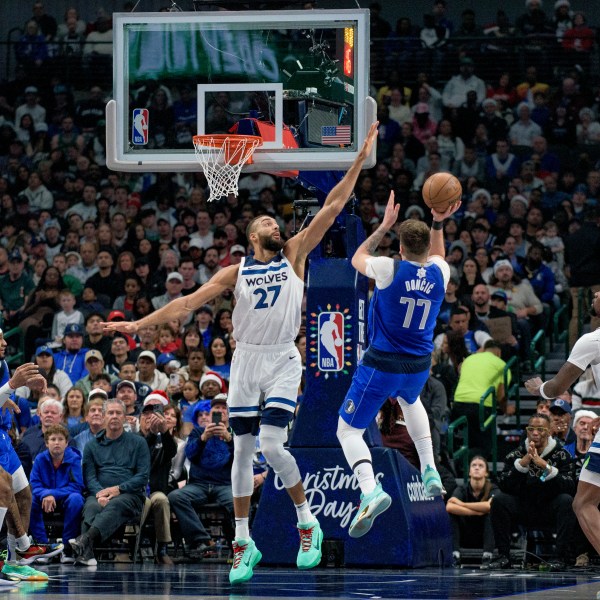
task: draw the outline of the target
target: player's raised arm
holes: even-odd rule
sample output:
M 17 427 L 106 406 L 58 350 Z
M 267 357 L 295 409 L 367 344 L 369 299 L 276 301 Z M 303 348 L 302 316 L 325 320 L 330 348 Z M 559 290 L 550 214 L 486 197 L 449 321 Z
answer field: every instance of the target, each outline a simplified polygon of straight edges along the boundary
M 106 322 L 102 324 L 106 331 L 118 331 L 131 334 L 136 333 L 140 328 L 163 323 L 176 318 L 185 319 L 189 314 L 220 294 L 227 289 L 234 288 L 237 280 L 239 265 L 231 265 L 219 271 L 205 284 L 192 294 L 173 300 L 163 307 L 153 312 L 140 320 L 136 321 Z
M 394 200 L 395 196 L 393 191 L 391 191 L 385 211 L 383 219 L 377 230 L 370 235 L 359 247 L 356 251 L 352 259 L 352 265 L 362 274 L 367 275 L 367 259 L 373 256 L 375 251 L 385 235 L 393 226 L 396 222 L 399 214 L 400 204 L 395 204 Z
M 433 256 L 436 255 L 445 258 L 445 248 L 443 232 L 443 224 L 445 219 L 448 218 L 458 210 L 461 205 L 461 201 L 459 201 L 449 207 L 445 212 L 441 213 L 433 208 L 430 210 L 433 217 L 433 221 L 431 231 L 431 247 L 429 252 L 429 256 Z
M 364 163 L 370 153 L 377 135 L 378 121 L 371 126 L 361 149 L 353 163 L 342 179 L 329 193 L 323 206 L 312 220 L 307 228 L 300 232 L 286 243 L 286 255 L 293 261 L 295 257 L 302 257 L 307 255 L 322 239 L 348 201 L 354 189 L 355 185 Z

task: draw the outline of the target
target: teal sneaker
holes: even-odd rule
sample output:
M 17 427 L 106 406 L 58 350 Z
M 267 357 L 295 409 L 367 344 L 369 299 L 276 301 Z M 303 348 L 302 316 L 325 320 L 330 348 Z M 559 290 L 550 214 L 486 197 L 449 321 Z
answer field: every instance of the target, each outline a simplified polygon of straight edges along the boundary
M 297 567 L 302 570 L 314 568 L 320 563 L 322 555 L 322 548 L 323 533 L 317 520 L 312 523 L 298 523 L 297 527 L 300 535 L 300 548 L 297 557 Z
M 243 583 L 251 579 L 253 575 L 253 568 L 258 564 L 262 557 L 261 553 L 257 548 L 253 540 L 249 539 L 236 538 L 233 544 L 233 564 L 229 574 L 229 579 L 231 584 Z
M 429 465 L 427 465 L 425 470 L 421 475 L 425 488 L 425 493 L 426 497 L 431 498 L 444 495 L 446 491 L 441 481 L 438 471 Z
M 45 573 L 34 569 L 25 565 L 21 565 L 5 562 L 1 572 L 11 579 L 15 579 L 25 581 L 48 581 L 48 575 Z
M 373 492 L 367 495 L 361 494 L 361 500 L 356 514 L 349 527 L 349 533 L 350 537 L 355 538 L 361 537 L 367 533 L 371 528 L 376 517 L 388 509 L 391 504 L 391 498 L 382 488 L 379 483 Z

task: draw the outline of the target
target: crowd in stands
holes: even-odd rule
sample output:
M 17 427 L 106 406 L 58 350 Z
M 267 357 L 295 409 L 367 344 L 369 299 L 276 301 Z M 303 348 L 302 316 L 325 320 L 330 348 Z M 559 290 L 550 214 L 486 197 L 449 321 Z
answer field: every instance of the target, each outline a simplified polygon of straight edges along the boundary
M 21 327 L 26 360 L 33 359 L 48 377 L 48 393 L 41 395 L 22 387 L 14 393 L 21 410 L 14 423 L 17 447 L 33 488 L 32 532 L 44 541 L 43 515 L 59 504 L 83 518 L 65 521 L 66 540 L 86 531 L 85 543 L 65 548 L 64 560 L 92 564 L 94 544 L 112 533 L 114 525 L 143 510 L 146 496 L 157 524 L 160 561 L 169 562 L 171 510 L 187 534 L 191 553 L 201 557 L 213 543 L 194 509 L 213 500 L 231 510 L 232 437 L 225 402 L 235 341 L 231 319 L 234 298 L 230 290 L 185 319 L 142 329 L 137 336 L 104 334 L 101 322 L 139 319 L 179 297 L 193 293 L 223 267 L 239 263 L 247 253 L 246 224 L 259 213 L 278 219 L 284 236 L 292 235 L 292 201 L 302 192 L 293 184 L 265 173 L 241 176 L 239 197 L 207 204 L 207 184 L 202 174 L 113 172 L 106 169 L 104 108 L 110 91 L 112 56 L 110 16 L 100 11 L 94 23 L 83 22 L 75 9 L 68 9 L 60 25 L 38 0 L 14 50 L 18 63 L 14 78 L 0 83 L 0 306 L 3 332 Z M 372 85 L 380 122 L 376 166 L 362 173 L 356 186 L 357 209 L 367 236 L 378 226 L 391 190 L 401 205 L 401 219 L 430 219 L 419 192 L 427 177 L 441 171 L 453 172 L 463 185 L 463 206 L 444 226 L 451 277 L 439 318 L 431 378 L 422 396 L 430 417 L 437 455 L 443 460 L 447 420 L 462 415 L 473 421 L 481 394 L 494 382 L 501 411 L 510 415 L 515 408 L 505 401 L 502 370 L 513 355 L 529 371 L 529 344 L 539 329 L 549 329 L 556 309 L 571 304 L 570 345 L 577 339 L 581 290 L 600 291 L 600 89 L 592 58 L 596 48 L 596 31 L 581 12 L 572 13 L 569 0 L 558 0 L 549 13 L 539 0 L 526 0 L 524 13 L 512 24 L 501 9 L 494 24 L 481 24 L 472 8 L 462 12 L 460 24 L 451 22 L 445 0 L 435 0 L 420 29 L 402 17 L 393 30 L 376 3 L 371 6 L 371 38 L 385 42 L 386 51 L 373 57 Z M 527 439 L 510 459 L 496 486 L 486 484 L 485 439 L 472 438 L 478 453 L 462 489 L 448 483 L 448 511 L 456 518 L 488 519 L 476 540 L 488 556 L 496 546 L 505 559 L 510 526 L 523 517 L 521 484 L 528 476 L 552 501 L 563 559 L 590 551 L 578 537 L 574 555 L 567 535 L 577 528 L 570 504 L 575 489 L 577 464 L 590 442 L 588 412 L 600 403 L 599 388 L 586 377 L 560 405 L 540 406 L 527 427 Z M 154 121 L 174 125 L 191 120 L 186 108 L 195 104 L 192 91 L 150 83 L 139 90 Z M 411 453 L 397 405 L 391 401 L 381 414 L 385 443 Z M 120 461 L 115 472 L 101 473 L 107 455 L 115 456 L 110 440 L 126 434 L 127 457 L 136 456 L 135 465 Z M 45 480 L 57 455 L 76 475 L 54 492 Z M 393 232 L 382 239 L 377 255 L 399 257 L 398 237 Z M 528 35 L 526 62 L 510 62 L 512 44 Z M 558 455 L 542 481 L 531 443 L 541 456 Z M 85 73 L 85 90 L 60 76 L 50 65 L 64 66 L 64 73 Z M 259 491 L 268 471 L 258 451 L 255 463 L 255 490 Z M 119 519 L 101 513 L 120 494 Z M 304 327 L 296 342 L 306 365 Z M 150 130 L 151 143 L 159 146 L 163 129 Z M 560 57 L 549 66 L 545 53 Z M 116 487 L 107 497 L 94 494 Z

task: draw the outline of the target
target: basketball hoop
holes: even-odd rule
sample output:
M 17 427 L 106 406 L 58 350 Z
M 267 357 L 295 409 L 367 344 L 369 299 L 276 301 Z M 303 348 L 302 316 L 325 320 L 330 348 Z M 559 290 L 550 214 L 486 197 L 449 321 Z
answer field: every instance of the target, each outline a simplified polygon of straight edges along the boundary
M 238 195 L 238 183 L 242 167 L 246 164 L 252 164 L 252 155 L 255 149 L 263 144 L 262 137 L 227 134 L 194 135 L 193 138 L 196 157 L 203 170 L 209 185 L 210 193 L 208 201 L 218 200 L 231 194 Z

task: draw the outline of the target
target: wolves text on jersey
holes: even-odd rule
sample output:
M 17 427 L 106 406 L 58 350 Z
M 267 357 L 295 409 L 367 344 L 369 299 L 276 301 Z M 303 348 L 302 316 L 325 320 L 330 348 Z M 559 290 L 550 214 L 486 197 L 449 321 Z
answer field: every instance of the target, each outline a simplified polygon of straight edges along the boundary
M 286 281 L 288 279 L 288 275 L 286 271 L 278 273 L 268 274 L 262 276 L 250 277 L 246 276 L 245 279 L 246 284 L 250 287 L 259 286 L 271 283 L 277 283 Z

